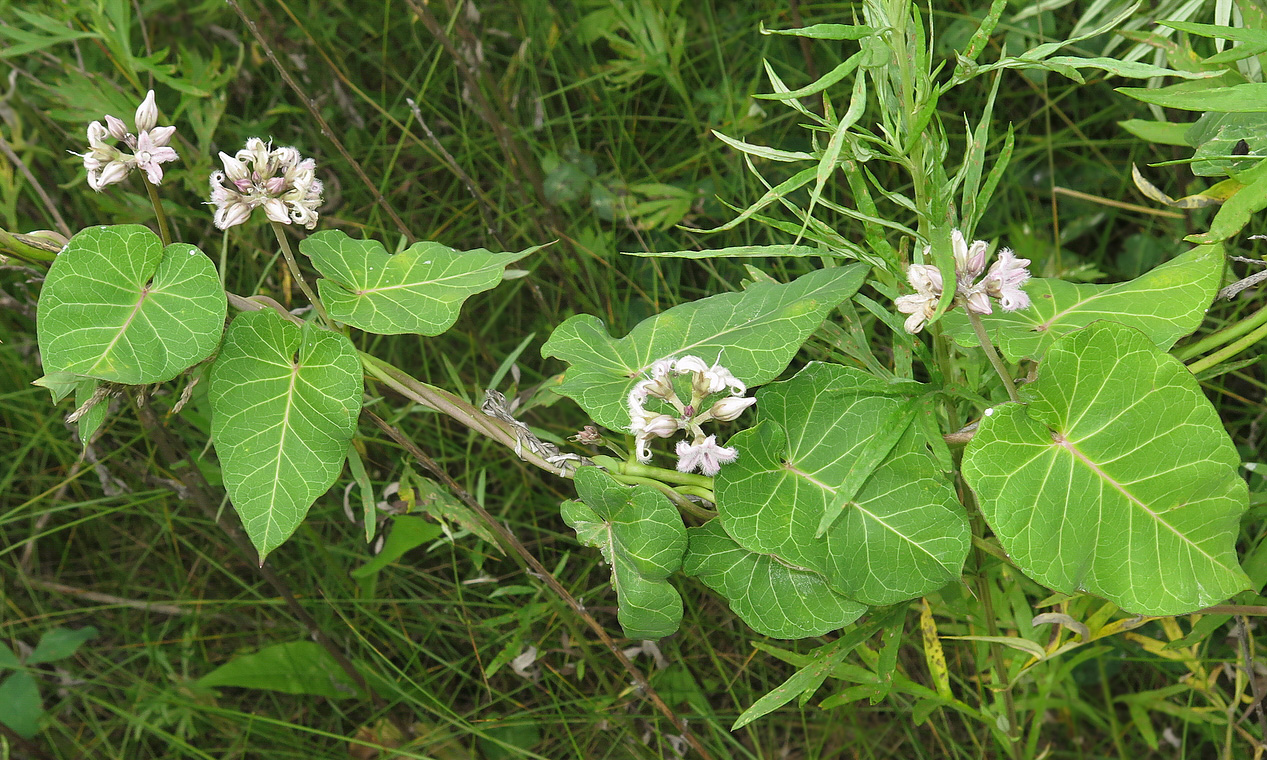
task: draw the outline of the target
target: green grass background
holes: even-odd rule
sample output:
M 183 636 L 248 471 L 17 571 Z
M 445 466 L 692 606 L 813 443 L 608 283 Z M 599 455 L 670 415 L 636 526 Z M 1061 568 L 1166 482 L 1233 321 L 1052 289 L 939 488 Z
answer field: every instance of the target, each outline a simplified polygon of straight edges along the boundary
M 0 106 L 10 158 L 0 162 L 0 225 L 15 232 L 152 219 L 135 179 L 97 195 L 86 188 L 79 159 L 85 124 L 108 112 L 127 118 L 146 88 L 157 89 L 162 121 L 179 126 L 181 157 L 162 185 L 177 236 L 224 260 L 229 289 L 285 297 L 269 229 L 257 220 L 222 237 L 202 203 L 217 151 L 235 152 L 250 135 L 271 138 L 316 158 L 327 190 L 321 225 L 381 239 L 393 250 L 403 233 L 456 247 L 510 250 L 557 241 L 521 264 L 532 273 L 470 300 L 454 330 L 439 338 L 362 336 L 361 345 L 425 380 L 477 400 L 506 357 L 528 340 L 502 392 L 528 394 L 563 369 L 536 352 L 552 328 L 572 313 L 596 313 L 618 334 L 674 303 L 738 287 L 738 263 L 621 257 L 619 251 L 696 249 L 789 242 L 785 234 L 754 222 L 710 237 L 677 229 L 720 225 L 766 189 L 710 130 L 790 150 L 810 150 L 809 133 L 780 105 L 760 100 L 763 58 L 794 88 L 852 53 L 845 44 L 760 35 L 757 28 L 851 21 L 856 9 L 846 2 L 633 2 L 523 0 L 426 6 L 445 32 L 443 44 L 408 1 L 242 0 L 265 45 L 223 1 L 0 2 L 0 23 L 38 38 L 5 35 L 2 59 L 11 73 Z M 233 657 L 306 634 L 224 534 L 169 488 L 172 478 L 126 405 L 110 415 L 103 436 L 85 453 L 35 380 L 40 374 L 31 315 L 33 272 L 15 267 L 0 272 L 0 491 L 0 640 L 32 644 L 51 627 L 97 626 L 101 633 L 73 658 L 39 672 L 48 713 L 43 731 L 30 743 L 5 733 L 12 758 L 362 758 L 396 742 L 383 717 L 365 703 L 233 688 L 198 689 L 192 681 Z M 564 603 L 472 536 L 415 550 L 382 574 L 370 597 L 347 574 L 371 556 L 337 489 L 319 501 L 296 536 L 269 559 L 328 634 L 381 685 L 389 711 L 418 732 L 395 756 L 419 758 L 654 758 L 675 756 L 674 729 L 631 688 L 628 677 Z M 976 236 L 1003 241 L 1047 274 L 1107 282 L 1132 277 L 1179 251 L 1182 235 L 1202 229 L 1206 218 L 1162 216 L 1071 197 L 1057 188 L 1148 206 L 1130 184 L 1130 166 L 1181 157 L 1174 149 L 1140 144 L 1115 122 L 1147 113 L 1106 84 L 1010 73 L 1000 91 L 994 136 L 1015 124 L 1017 154 Z M 728 731 L 738 714 L 796 670 L 752 645 L 760 640 L 694 580 L 676 579 L 687 604 L 683 631 L 659 643 L 667 668 L 643 654 L 634 660 L 717 758 L 966 758 L 1000 756 L 986 729 L 941 709 L 917 726 L 906 696 L 823 711 L 816 702 L 845 688 L 831 679 L 809 704 L 792 703 L 740 731 Z M 1158 657 L 1120 636 L 1036 668 L 1015 687 L 1033 758 L 1251 757 L 1256 720 L 1232 727 L 1216 707 L 1248 692 L 1225 665 L 1237 659 L 1224 627 L 1184 657 Z M 593 615 L 616 632 L 614 598 L 596 552 L 579 548 L 557 511 L 571 488 L 440 417 L 388 397 L 377 411 L 400 425 L 517 534 Z M 1251 365 L 1206 383 L 1246 459 L 1260 459 L 1264 371 Z M 1018 2 L 1006 14 L 986 58 L 1067 35 L 1083 9 L 1074 4 L 1012 22 Z M 1009 604 L 995 611 L 1004 629 L 1025 634 L 1044 590 L 998 567 L 986 568 Z M 984 647 L 946 641 L 952 687 L 966 702 L 993 702 L 977 671 L 986 667 Z M 948 57 L 973 32 L 984 2 L 933 2 L 938 54 Z M 963 587 L 929 597 L 943 635 L 981 633 L 980 608 Z M 568 436 L 587 422 L 571 402 L 561 400 L 523 415 L 542 435 Z M 374 431 L 366 430 L 366 467 L 378 488 L 398 478 L 404 457 Z M 943 100 L 939 114 L 953 134 L 978 114 L 988 83 Z M 897 666 L 912 679 L 928 683 L 914 606 Z M 206 441 L 198 395 L 174 426 L 196 452 Z M 1175 166 L 1149 175 L 1174 195 L 1192 178 Z M 766 260 L 760 266 L 778 277 L 795 275 L 806 263 Z M 836 357 L 828 333 L 810 345 L 805 358 Z M 539 659 L 521 676 L 509 661 L 532 646 Z M 770 185 L 790 175 L 788 164 L 757 165 Z M 181 388 L 156 388 L 154 404 L 169 409 Z M 1218 307 L 1211 327 L 1236 318 L 1239 306 Z M 799 653 L 824 642 L 770 642 Z M 369 183 L 338 151 L 330 137 L 343 145 Z M 839 182 L 825 197 L 849 204 Z M 1165 641 L 1156 622 L 1138 632 Z

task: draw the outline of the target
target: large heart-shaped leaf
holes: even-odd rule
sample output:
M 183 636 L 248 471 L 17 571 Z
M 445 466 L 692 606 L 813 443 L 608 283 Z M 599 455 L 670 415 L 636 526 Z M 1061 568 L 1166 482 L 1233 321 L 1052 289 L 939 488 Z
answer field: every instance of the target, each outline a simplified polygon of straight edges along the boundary
M 565 321 L 542 347 L 542 356 L 559 358 L 572 364 L 558 392 L 577 401 L 595 422 L 615 430 L 626 429 L 630 421 L 625 403 L 628 392 L 656 360 L 671 356 L 696 355 L 710 362 L 718 361 L 750 387 L 771 381 L 787 366 L 804 341 L 821 324 L 828 311 L 855 293 L 866 276 L 866 265 L 855 265 L 817 270 L 786 284 L 755 282 L 742 292 L 716 295 L 669 309 L 640 323 L 625 338 L 613 339 L 600 319 L 589 315 L 577 315 Z
M 939 476 L 918 428 L 910 425 L 895 443 L 886 428 L 919 387 L 912 383 L 889 385 L 858 370 L 835 365 L 812 363 L 790 380 L 771 385 L 758 393 L 759 424 L 732 437 L 727 444 L 739 450 L 739 460 L 724 467 L 716 478 L 717 505 L 723 528 L 743 547 L 822 574 L 831 588 L 857 601 L 873 605 L 886 605 L 933 591 L 959 576 L 970 540 L 966 518 L 951 486 Z M 819 538 L 823 516 L 835 505 L 843 510 Z M 869 457 L 875 440 L 886 440 L 887 452 L 882 458 Z M 855 492 L 841 505 L 839 497 L 846 486 Z M 858 475 L 858 466 L 871 470 Z
M 211 260 L 191 244 L 172 244 L 164 248 L 158 236 L 140 224 L 91 227 L 76 234 L 50 267 L 37 308 L 38 339 L 46 373 L 65 372 L 119 383 L 144 384 L 166 381 L 214 352 L 221 335 L 227 307 L 226 297 Z
M 982 318 L 987 330 L 1009 361 L 1041 357 L 1057 339 L 1099 320 L 1109 320 L 1133 327 L 1145 333 L 1159 348 L 1168 349 L 1180 338 L 1194 331 L 1200 324 L 1219 286 L 1223 269 L 1223 249 L 1219 244 L 1197 247 L 1131 281 L 1112 285 L 1077 284 L 1057 279 L 1033 279 L 1024 287 L 1033 302 L 1029 308 L 1013 312 L 998 311 Z M 947 314 L 944 320 L 948 332 L 960 345 L 975 346 L 978 341 L 965 316 L 957 311 Z
M 1237 473 L 1239 458 L 1217 414 L 1188 370 L 1135 329 L 1102 321 L 1054 343 L 1040 367 L 1038 380 L 1025 389 L 1028 405 L 1007 404 L 994 409 L 983 420 L 965 453 L 962 474 L 981 499 L 981 511 L 1011 558 L 1032 578 L 1061 592 L 1089 591 L 1139 615 L 1178 615 L 1217 603 L 1250 585 L 1233 551 L 1240 517 L 1247 507 L 1247 486 Z
M 345 336 L 308 325 L 301 329 L 270 309 L 239 314 L 227 329 L 222 350 L 212 368 L 209 393 L 213 411 L 212 436 L 221 463 L 225 485 L 261 560 L 290 536 L 303 519 L 312 503 L 331 486 L 340 471 L 361 408 L 362 376 L 356 350 Z
M 677 511 L 665 496 L 651 486 L 624 486 L 596 467 L 583 467 L 576 471 L 575 482 L 581 501 L 566 501 L 561 506 L 562 515 L 583 544 L 599 548 L 612 571 L 612 583 L 618 598 L 618 619 L 627 637 L 634 638 L 659 638 L 675 632 L 680 624 L 683 609 L 680 595 L 665 579 L 680 567 L 687 542 L 685 528 Z
M 821 575 L 792 567 L 769 555 L 755 554 L 738 545 L 723 529 L 719 520 L 712 520 L 700 527 L 688 529 L 688 548 L 683 567 L 685 574 L 699 577 L 705 584 L 725 597 L 733 611 L 757 632 L 768 636 L 791 639 L 818 636 L 838 629 L 858 619 L 869 607 L 830 590 Z
M 463 302 L 471 295 L 488 290 L 500 283 L 506 266 L 537 250 L 539 246 L 515 253 L 492 253 L 483 249 L 461 252 L 435 242 L 417 242 L 397 255 L 389 255 L 381 243 L 374 240 L 357 240 L 340 231 L 330 230 L 317 233 L 300 242 L 300 250 L 307 255 L 324 278 L 318 281 L 319 295 L 332 318 L 363 330 L 381 334 L 417 333 L 424 335 L 438 335 L 446 331 L 456 320 Z

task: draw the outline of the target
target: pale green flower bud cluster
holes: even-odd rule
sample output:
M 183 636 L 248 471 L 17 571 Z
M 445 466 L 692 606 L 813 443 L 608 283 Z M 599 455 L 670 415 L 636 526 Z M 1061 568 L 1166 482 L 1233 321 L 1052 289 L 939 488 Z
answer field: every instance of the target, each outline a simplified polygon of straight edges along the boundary
M 718 362 L 710 366 L 697 356 L 685 356 L 655 362 L 650 369 L 650 377 L 635 384 L 627 399 L 631 419 L 630 430 L 636 437 L 636 455 L 639 461 L 647 464 L 651 457 L 650 443 L 653 438 L 671 438 L 681 431 L 687 431 L 691 441 L 681 440 L 675 445 L 678 457 L 677 470 L 684 472 L 699 471 L 708 476 L 716 476 L 722 464 L 735 461 L 739 453 L 732 447 L 723 447 L 717 444 L 715 435 L 705 435 L 700 425 L 712 421 L 732 421 L 757 400 L 744 397 L 747 386 Z M 673 379 L 689 375 L 690 403 L 682 402 Z M 654 399 L 659 399 L 659 407 L 673 412 L 648 410 L 647 405 Z M 729 394 L 709 404 L 704 403 L 719 393 Z
M 87 128 L 89 151 L 79 155 L 83 160 L 89 186 L 99 192 L 108 186 L 123 181 L 134 168 L 144 172 L 148 181 L 155 185 L 161 184 L 163 176 L 162 164 L 179 158 L 177 153 L 169 144 L 175 132 L 175 126 L 156 127 L 158 116 L 154 91 L 150 90 L 136 111 L 134 118 L 135 135 L 122 120 L 112 115 L 105 115 L 105 125 L 95 120 Z
M 274 147 L 259 138 L 249 138 L 244 149 L 231 156 L 221 151 L 219 155 L 225 169 L 213 171 L 210 178 L 211 204 L 215 206 L 214 224 L 221 230 L 246 222 L 255 208 L 263 207 L 268 218 L 272 221 L 284 224 L 299 224 L 309 229 L 315 228 L 318 217 L 317 209 L 322 202 L 322 182 L 315 177 L 315 161 L 305 158 L 293 147 Z
M 959 229 L 952 232 L 952 249 L 955 261 L 956 291 L 953 305 L 962 305 L 967 312 L 980 315 L 992 313 L 991 299 L 997 299 L 1003 311 L 1014 311 L 1026 308 L 1030 305 L 1029 295 L 1020 288 L 1031 276 L 1028 270 L 1029 260 L 1017 258 L 1007 247 L 999 251 L 998 257 L 985 276 L 978 280 L 984 270 L 988 246 L 987 242 L 978 240 L 969 245 Z M 909 314 L 904 326 L 907 332 L 914 334 L 920 331 L 934 314 L 943 292 L 944 285 L 940 270 L 936 266 L 924 264 L 912 264 L 908 269 L 908 279 L 916 293 L 899 297 L 894 301 L 900 313 Z M 931 252 L 926 247 L 925 257 Z

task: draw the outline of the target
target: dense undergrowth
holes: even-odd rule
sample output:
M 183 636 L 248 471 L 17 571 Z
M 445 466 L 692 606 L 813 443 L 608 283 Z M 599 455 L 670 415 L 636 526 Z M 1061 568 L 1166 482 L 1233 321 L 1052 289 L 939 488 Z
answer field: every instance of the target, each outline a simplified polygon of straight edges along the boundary
M 745 272 L 736 262 L 621 257 L 620 253 L 790 242 L 783 232 L 754 222 L 707 237 L 677 227 L 717 227 L 767 190 L 712 130 L 792 151 L 811 147 L 789 111 L 753 97 L 765 88 L 762 60 L 795 87 L 839 63 L 840 43 L 764 36 L 757 29 L 853 20 L 850 3 L 606 2 L 369 3 L 268 0 L 240 3 L 108 2 L 2 4 L 3 59 L 11 73 L 0 106 L 6 157 L 0 160 L 0 226 L 14 233 L 153 219 L 141 190 L 88 192 L 79 160 L 84 124 L 106 113 L 128 113 L 150 87 L 184 140 L 167 189 L 190 201 L 168 209 L 175 232 L 221 261 L 229 290 L 267 292 L 284 304 L 291 293 L 266 224 L 234 228 L 229 247 L 200 208 L 215 154 L 261 135 L 315 157 L 327 188 L 322 224 L 360 236 L 512 251 L 556 241 L 521 265 L 530 272 L 471 300 L 455 328 L 439 338 L 365 336 L 363 347 L 478 404 L 487 386 L 526 400 L 519 416 L 544 438 L 561 442 L 588 422 L 572 403 L 549 392 L 563 367 L 538 352 L 552 328 L 574 313 L 599 314 L 619 336 L 645 317 L 704 294 L 735 290 Z M 306 638 L 308 632 L 227 535 L 174 489 L 161 449 L 121 398 L 102 435 L 84 450 L 40 387 L 33 323 L 37 271 L 15 265 L 0 271 L 0 579 L 0 640 L 19 651 L 56 627 L 98 631 L 72 657 L 40 668 L 45 715 L 35 739 L 0 733 L 0 746 L 18 758 L 481 757 L 670 757 L 686 748 L 574 612 L 540 581 L 471 533 L 417 548 L 367 582 L 348 574 L 372 559 L 362 528 L 344 514 L 360 495 L 331 491 L 269 564 L 382 697 L 378 703 L 194 683 L 236 655 Z M 1129 167 L 1180 158 L 1181 151 L 1143 144 L 1116 124 L 1148 111 L 1099 80 L 1083 85 L 1035 72 L 1008 72 L 997 99 L 994 135 L 1016 127 L 1016 153 L 976 237 L 1003 240 L 1047 275 L 1089 282 L 1129 279 L 1182 250 L 1181 237 L 1205 228 L 1210 211 L 1161 211 L 1135 191 Z M 1229 624 L 1184 647 L 1159 647 L 1190 632 L 1197 619 L 1184 616 L 1099 640 L 1032 668 L 1013 685 L 1026 739 L 1023 757 L 1256 757 L 1262 735 L 1245 666 L 1254 657 L 1254 628 Z M 796 655 L 826 640 L 785 643 L 753 635 L 726 606 L 686 585 L 683 631 L 648 648 L 629 640 L 627 653 L 714 758 L 969 758 L 999 753 L 987 729 L 945 709 L 914 720 L 908 695 L 823 709 L 838 683 L 731 733 L 736 716 L 796 671 Z M 371 408 L 402 428 L 510 529 L 599 622 L 617 630 L 608 572 L 558 517 L 571 489 L 457 425 L 388 393 Z M 1261 460 L 1264 374 L 1260 361 L 1203 382 L 1243 457 Z M 1075 2 L 1044 13 L 1014 3 L 992 41 L 1017 49 L 1069 35 L 1082 12 Z M 984 570 L 1008 605 L 992 610 L 1002 632 L 1030 636 L 1046 590 L 997 562 Z M 992 703 L 983 643 L 945 640 L 951 687 L 970 702 Z M 941 636 L 983 634 L 972 590 L 957 583 L 928 598 Z M 943 56 L 965 45 L 985 7 L 940 1 L 930 10 Z M 397 445 L 377 434 L 361 454 L 377 489 L 400 479 L 406 461 Z M 985 82 L 940 104 L 947 124 L 980 112 Z M 924 653 L 913 636 L 896 653 L 899 673 L 930 684 Z M 1182 164 L 1151 170 L 1153 182 L 1180 196 L 1192 179 Z M 830 324 L 806 347 L 804 359 L 841 357 Z M 207 433 L 197 394 L 178 431 Z M 761 261 L 779 279 L 806 271 L 792 259 Z M 1102 603 L 1081 597 L 1058 608 L 1082 620 Z M 1211 330 L 1249 308 L 1224 303 L 1211 310 Z M 156 406 L 169 409 L 183 389 L 170 384 L 154 390 Z M 1246 521 L 1244 546 L 1256 545 L 1261 499 Z M 759 166 L 770 184 L 791 175 L 780 163 Z M 847 190 L 829 186 L 825 198 L 848 204 Z M 874 640 L 856 656 L 874 658 L 884 642 Z M 907 630 L 918 630 L 919 604 L 911 604 Z

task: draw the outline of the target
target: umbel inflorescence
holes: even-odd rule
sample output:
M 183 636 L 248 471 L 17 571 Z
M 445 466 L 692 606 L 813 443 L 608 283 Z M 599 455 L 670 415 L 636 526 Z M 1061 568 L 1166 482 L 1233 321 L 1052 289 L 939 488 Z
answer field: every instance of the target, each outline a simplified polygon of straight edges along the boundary
M 1029 260 L 1017 258 L 1009 248 L 1000 249 L 996 260 L 984 277 L 978 280 L 984 270 L 988 246 L 985 241 L 977 240 L 969 246 L 960 230 L 953 230 L 952 235 L 952 247 L 955 263 L 955 294 L 952 306 L 961 306 L 970 313 L 980 315 L 992 313 L 991 299 L 997 299 L 1003 311 L 1016 311 L 1030 306 L 1029 296 L 1020 288 L 1031 277 L 1028 270 Z M 900 312 L 909 315 L 904 326 L 908 333 L 918 333 L 934 315 L 944 289 L 943 277 L 937 266 L 924 264 L 911 264 L 907 272 L 908 279 L 916 293 L 898 297 L 894 303 Z M 925 257 L 929 255 L 931 249 L 925 247 Z
M 105 115 L 105 124 L 95 120 L 87 127 L 88 151 L 79 155 L 83 160 L 89 186 L 98 193 L 108 186 L 122 181 L 135 169 L 142 171 L 151 184 L 160 185 L 163 175 L 162 164 L 179 158 L 177 152 L 168 145 L 175 132 L 175 126 L 157 126 L 158 113 L 154 91 L 150 90 L 135 112 L 134 119 L 135 133 L 130 132 L 122 120 L 112 115 Z
M 215 206 L 214 224 L 222 230 L 245 222 L 256 207 L 263 207 L 269 220 L 283 224 L 298 224 L 313 230 L 318 220 L 317 208 L 322 204 L 322 183 L 315 175 L 315 162 L 310 158 L 305 158 L 293 147 L 274 147 L 259 138 L 249 138 L 244 149 L 231 156 L 221 151 L 219 155 L 225 169 L 213 171 L 210 178 L 211 204 Z
M 659 360 L 651 366 L 648 378 L 637 383 L 627 397 L 631 420 L 630 429 L 636 440 L 636 456 L 640 462 L 647 463 L 651 458 L 650 442 L 654 437 L 671 438 L 679 431 L 686 431 L 690 439 L 676 443 L 677 469 L 683 472 L 699 471 L 706 476 L 716 476 L 722 464 L 735 461 L 739 452 L 732 447 L 719 446 L 713 434 L 706 435 L 701 426 L 710 421 L 731 421 L 756 402 L 756 398 L 744 397 L 746 385 L 718 362 L 709 367 L 700 357 L 685 356 Z M 683 402 L 674 381 L 680 377 L 689 380 L 690 402 Z M 727 394 L 710 403 L 705 403 L 723 393 Z

